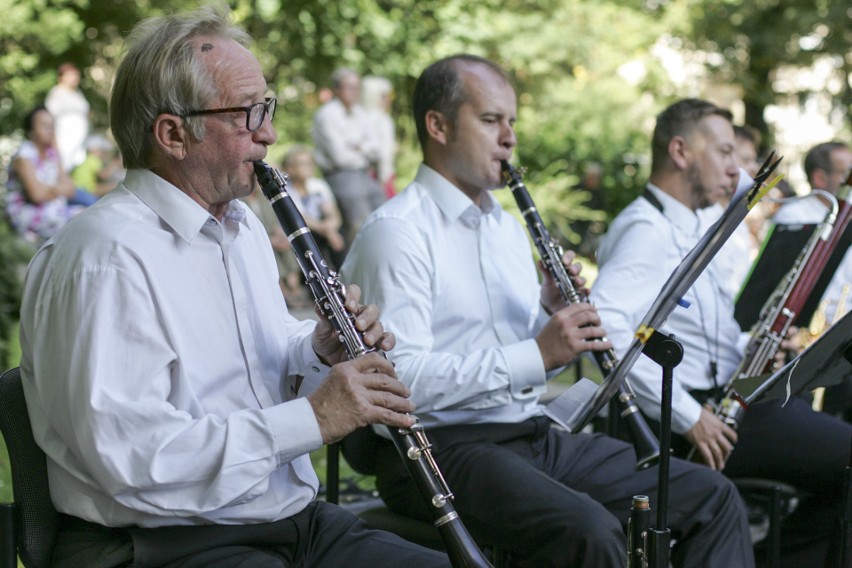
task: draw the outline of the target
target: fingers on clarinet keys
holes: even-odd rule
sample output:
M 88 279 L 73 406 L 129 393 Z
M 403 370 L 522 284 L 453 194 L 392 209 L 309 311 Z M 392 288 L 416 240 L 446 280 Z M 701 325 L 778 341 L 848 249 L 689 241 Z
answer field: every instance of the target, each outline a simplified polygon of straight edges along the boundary
M 409 391 L 405 385 L 383 372 L 390 364 L 375 354 L 372 354 L 335 365 L 326 380 L 311 394 L 307 397 L 314 411 L 324 443 L 333 443 L 358 428 L 375 423 L 381 423 L 389 426 L 407 428 L 414 424 L 415 418 L 407 414 L 414 411 L 415 405 L 408 399 Z

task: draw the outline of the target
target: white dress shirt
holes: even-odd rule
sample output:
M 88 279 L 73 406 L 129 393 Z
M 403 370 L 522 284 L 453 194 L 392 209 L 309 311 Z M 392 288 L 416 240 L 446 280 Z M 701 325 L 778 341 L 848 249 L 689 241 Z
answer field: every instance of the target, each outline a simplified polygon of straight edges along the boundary
M 518 422 L 540 413 L 538 398 L 545 391 L 546 372 L 534 336 L 548 319 L 539 304 L 540 290 L 528 237 L 518 222 L 489 195 L 483 211 L 467 196 L 432 169 L 422 164 L 412 185 L 375 211 L 365 222 L 343 266 L 344 281 L 359 284 L 367 301 L 379 305 L 384 326 L 396 336 L 397 344 L 391 355 L 399 378 L 411 388 L 418 415 L 425 426 L 491 422 Z
M 368 168 L 371 162 L 379 158 L 379 150 L 375 135 L 371 130 L 366 112 L 357 104 L 348 109 L 336 97 L 319 109 L 314 118 L 312 134 L 315 148 L 315 160 L 319 168 L 325 173 L 341 170 L 362 170 Z
M 81 214 L 35 256 L 28 270 L 21 314 L 22 376 L 35 437 L 47 455 L 51 495 L 57 510 L 108 526 L 267 522 L 298 513 L 315 497 L 318 483 L 307 453 L 322 446 L 321 433 L 308 400 L 295 398 L 299 375 L 305 378 L 299 395 L 304 395 L 327 374 L 310 345 L 314 322 L 298 322 L 288 312 L 278 287 L 278 276 L 267 235 L 257 218 L 240 202 L 232 202 L 222 223 L 175 187 L 149 171 L 130 170 L 124 183 Z
M 848 249 L 844 255 L 821 298 L 820 305 L 824 307 L 827 325 L 836 321 L 852 308 L 852 249 Z M 808 198 L 794 201 L 782 206 L 773 217 L 773 222 L 777 224 L 819 224 L 824 220 L 828 210 L 827 206 L 814 195 Z M 799 322 L 801 326 L 808 322 Z
M 757 254 L 757 249 L 747 223 L 741 222 L 736 228 L 713 259 L 715 270 L 726 291 L 732 298 L 736 299 L 749 272 Z M 718 203 L 711 206 L 698 210 L 697 214 L 700 220 L 702 233 L 711 227 L 724 213 L 725 207 Z
M 643 197 L 636 199 L 616 217 L 602 241 L 598 252 L 599 272 L 592 289 L 592 299 L 617 353 L 622 354 L 632 342 L 635 331 L 672 272 L 701 237 L 701 222 L 694 212 L 650 183 L 650 190 L 664 208 L 662 213 Z M 672 430 L 682 435 L 700 419 L 701 406 L 687 391 L 709 389 L 726 384 L 742 358 L 742 347 L 746 339 L 734 318 L 732 300 L 711 263 L 685 295 L 688 307 L 676 307 L 660 331 L 674 336 L 684 347 L 684 360 L 674 369 Z M 662 368 L 643 355 L 636 363 L 629 375 L 642 410 L 655 419 L 659 419 L 662 384 Z M 715 363 L 716 377 L 711 376 L 711 362 Z

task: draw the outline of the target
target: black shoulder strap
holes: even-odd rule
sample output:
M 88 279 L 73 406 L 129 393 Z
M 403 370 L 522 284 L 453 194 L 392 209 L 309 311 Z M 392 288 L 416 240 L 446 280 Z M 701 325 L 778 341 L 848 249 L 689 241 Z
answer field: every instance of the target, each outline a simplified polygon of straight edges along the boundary
M 662 213 L 664 212 L 664 208 L 662 204 L 656 196 L 646 187 L 642 195 L 643 199 L 644 198 L 654 207 L 660 212 Z

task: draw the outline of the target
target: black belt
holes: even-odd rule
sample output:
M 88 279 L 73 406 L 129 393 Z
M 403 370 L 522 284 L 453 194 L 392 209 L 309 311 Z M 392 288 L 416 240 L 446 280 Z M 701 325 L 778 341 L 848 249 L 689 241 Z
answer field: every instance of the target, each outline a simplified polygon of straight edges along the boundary
M 704 390 L 697 389 L 688 391 L 691 396 L 696 399 L 699 403 L 703 404 L 709 400 L 712 400 L 718 402 L 724 398 L 725 394 L 725 389 L 722 387 L 713 388 Z

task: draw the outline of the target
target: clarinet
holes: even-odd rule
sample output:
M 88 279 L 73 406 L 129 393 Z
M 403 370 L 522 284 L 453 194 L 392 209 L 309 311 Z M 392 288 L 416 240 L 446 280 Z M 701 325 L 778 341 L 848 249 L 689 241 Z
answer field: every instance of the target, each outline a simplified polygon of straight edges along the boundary
M 632 501 L 630 515 L 628 521 L 627 537 L 628 545 L 628 568 L 648 568 L 649 560 L 649 549 L 650 541 L 649 536 L 651 529 L 651 511 L 649 498 L 644 495 L 634 495 Z
M 852 178 L 851 173 L 843 190 L 845 195 L 840 206 L 834 197 L 826 193 L 832 202 L 832 207 L 823 220 L 815 229 L 792 266 L 762 307 L 758 320 L 752 328 L 743 359 L 725 387 L 722 399 L 715 407 L 715 415 L 732 428 L 737 429 L 747 408 L 745 403 L 735 390 L 734 383 L 736 379 L 757 376 L 767 372 L 789 328 L 793 324 L 808 298 L 834 249 L 840 240 L 852 215 L 850 185 Z
M 330 320 L 350 359 L 378 350 L 365 345 L 361 332 L 354 325 L 355 316 L 345 308 L 345 290 L 337 273 L 329 268 L 300 212 L 287 191 L 287 177 L 261 161 L 255 161 L 254 169 L 262 190 L 272 207 L 291 244 L 299 265 L 323 316 Z M 389 433 L 409 472 L 426 501 L 451 563 L 456 568 L 492 567 L 467 531 L 452 504 L 453 497 L 431 453 L 431 446 L 421 425 L 416 423 L 409 428 L 388 428 Z M 380 350 L 381 355 L 387 359 L 387 355 Z
M 567 304 L 575 304 L 588 301 L 587 297 L 576 289 L 562 261 L 563 250 L 556 240 L 552 238 L 544 224 L 518 171 L 505 160 L 501 161 L 503 177 L 510 189 L 526 222 L 530 234 L 547 269 L 554 278 L 564 300 Z M 642 416 L 635 401 L 635 394 L 626 379 L 619 387 L 617 400 L 621 409 L 621 416 L 628 425 L 637 455 L 637 470 L 642 470 L 656 463 L 660 457 L 659 443 Z M 604 376 L 608 375 L 619 362 L 613 348 L 605 351 L 593 351 L 593 355 Z

